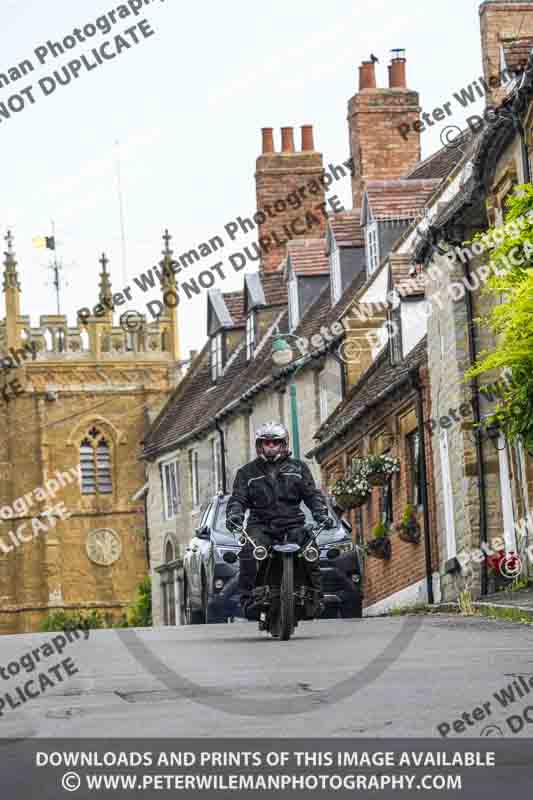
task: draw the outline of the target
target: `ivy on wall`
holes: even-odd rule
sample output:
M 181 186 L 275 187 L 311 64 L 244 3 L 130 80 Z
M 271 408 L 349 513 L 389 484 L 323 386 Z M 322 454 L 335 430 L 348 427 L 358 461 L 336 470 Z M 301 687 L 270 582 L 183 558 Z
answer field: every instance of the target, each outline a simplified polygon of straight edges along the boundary
M 505 370 L 510 380 L 504 385 L 500 385 L 497 405 L 488 422 L 499 426 L 511 443 L 521 439 L 528 451 L 533 452 L 533 184 L 518 185 L 506 202 L 505 224 L 475 237 L 486 245 L 488 239 L 490 273 L 483 291 L 493 297 L 494 303 L 489 314 L 482 322 L 486 322 L 495 335 L 496 345 L 495 350 L 482 352 L 476 363 L 466 374 L 467 379 L 495 370 Z

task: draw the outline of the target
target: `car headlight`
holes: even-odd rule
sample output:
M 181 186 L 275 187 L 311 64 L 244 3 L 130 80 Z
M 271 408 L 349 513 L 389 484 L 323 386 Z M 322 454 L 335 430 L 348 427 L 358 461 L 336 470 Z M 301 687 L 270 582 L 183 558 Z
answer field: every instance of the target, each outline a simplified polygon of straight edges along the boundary
M 225 553 L 229 552 L 238 554 L 238 550 L 236 548 L 230 547 L 219 546 L 218 548 L 217 546 L 217 555 L 220 560 L 222 560 Z
M 355 547 L 352 541 L 346 541 L 348 542 L 336 543 L 332 544 L 331 547 L 334 547 L 338 549 L 341 553 L 353 551 Z

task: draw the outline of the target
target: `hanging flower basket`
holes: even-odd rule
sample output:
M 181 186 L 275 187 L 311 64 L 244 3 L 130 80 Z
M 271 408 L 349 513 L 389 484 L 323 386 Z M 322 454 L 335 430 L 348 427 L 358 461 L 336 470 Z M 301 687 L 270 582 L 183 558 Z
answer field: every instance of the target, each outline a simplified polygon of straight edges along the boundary
M 419 544 L 421 537 L 421 532 L 418 523 L 415 524 L 417 525 L 408 527 L 402 527 L 399 533 L 399 537 L 402 541 L 413 544 Z
M 334 495 L 336 504 L 344 510 L 350 510 L 364 505 L 368 499 L 368 493 L 364 494 L 358 493 L 347 493 L 339 495 Z
M 421 537 L 421 532 L 416 513 L 412 505 L 408 504 L 405 509 L 402 520 L 396 527 L 399 532 L 399 538 L 403 541 L 413 544 L 419 544 Z
M 371 488 L 365 476 L 361 475 L 354 475 L 350 470 L 345 477 L 336 481 L 330 488 L 330 492 L 334 499 L 335 503 L 345 510 L 356 508 L 364 504 L 367 500 L 371 492 Z
M 367 479 L 370 485 L 374 487 L 385 486 L 389 479 L 389 477 L 387 474 L 378 472 L 372 472 L 367 475 Z
M 354 458 L 352 462 L 352 469 L 353 473 L 362 477 L 367 481 L 370 486 L 384 486 L 395 473 L 399 472 L 400 468 L 400 464 L 399 459 L 388 455 L 369 455 L 369 456 L 358 458 Z
M 391 557 L 391 544 L 389 536 L 389 524 L 382 520 L 376 525 L 372 531 L 372 539 L 367 543 L 366 548 L 369 555 L 385 560 L 389 560 Z
M 390 560 L 392 553 L 392 549 L 391 542 L 388 536 L 381 536 L 383 537 L 376 538 L 368 542 L 366 546 L 369 555 L 383 560 Z

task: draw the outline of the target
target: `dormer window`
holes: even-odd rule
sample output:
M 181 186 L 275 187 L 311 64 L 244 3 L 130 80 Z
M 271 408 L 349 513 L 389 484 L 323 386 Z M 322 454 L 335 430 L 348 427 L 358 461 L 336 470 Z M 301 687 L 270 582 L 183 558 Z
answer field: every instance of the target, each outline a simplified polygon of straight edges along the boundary
M 379 264 L 379 251 L 378 230 L 377 223 L 373 221 L 369 221 L 366 230 L 366 242 L 367 256 L 368 274 L 370 275 L 374 273 Z
M 298 324 L 299 320 L 299 310 L 298 295 L 297 282 L 294 276 L 289 282 L 289 315 L 290 331 L 294 330 Z
M 246 322 L 246 357 L 249 361 L 253 356 L 254 351 L 255 347 L 255 316 L 253 310 L 248 316 Z
M 331 281 L 332 301 L 332 305 L 335 305 L 340 299 L 342 291 L 341 282 L 340 253 L 339 249 L 334 238 L 332 240 L 330 255 L 330 269 Z
M 221 332 L 211 336 L 210 347 L 210 355 L 211 377 L 214 382 L 221 376 L 223 363 L 222 362 L 222 334 Z

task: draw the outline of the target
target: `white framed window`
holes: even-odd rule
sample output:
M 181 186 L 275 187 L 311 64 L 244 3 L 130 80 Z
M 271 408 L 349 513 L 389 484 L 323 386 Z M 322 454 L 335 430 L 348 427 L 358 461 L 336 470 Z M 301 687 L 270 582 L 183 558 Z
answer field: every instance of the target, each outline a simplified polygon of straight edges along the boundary
M 342 292 L 341 281 L 340 256 L 340 252 L 334 239 L 332 241 L 332 248 L 330 254 L 330 267 L 332 296 L 332 305 L 335 305 L 339 301 Z
M 367 255 L 368 272 L 370 276 L 377 268 L 379 264 L 379 248 L 377 222 L 370 222 L 367 226 L 366 233 Z
M 299 319 L 299 308 L 298 299 L 297 282 L 294 276 L 289 282 L 289 308 L 290 328 L 291 332 L 298 325 Z
M 211 440 L 211 461 L 212 483 L 214 492 L 218 492 L 221 487 L 222 468 L 221 455 L 220 440 L 218 437 Z
M 222 374 L 222 333 L 217 333 L 211 338 L 210 345 L 210 353 L 211 375 L 212 380 L 216 381 L 218 377 Z
M 175 518 L 178 512 L 180 505 L 179 463 L 175 460 L 161 464 L 162 489 L 163 493 L 163 505 L 164 519 L 169 520 Z
M 198 450 L 189 450 L 189 472 L 190 478 L 191 498 L 193 507 L 199 506 L 199 487 L 198 464 Z
M 253 310 L 248 316 L 246 322 L 246 356 L 247 360 L 251 359 L 253 355 L 255 347 L 255 316 Z

